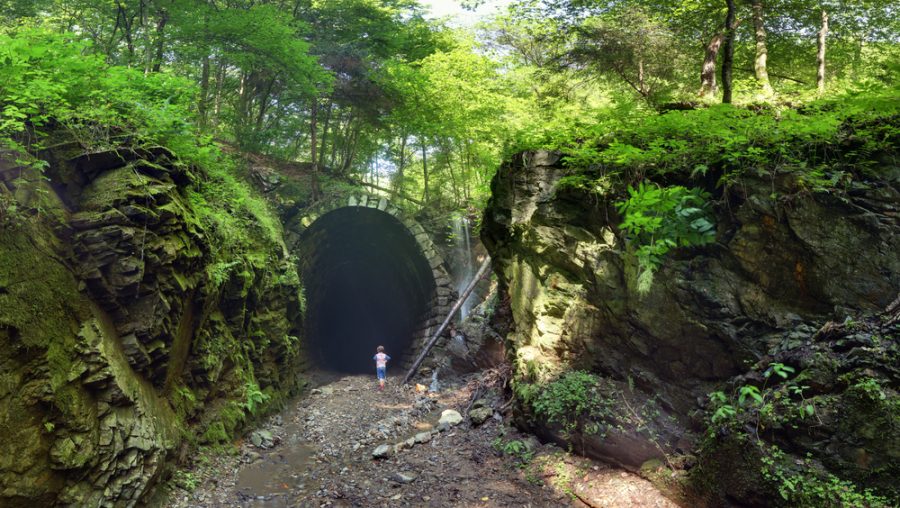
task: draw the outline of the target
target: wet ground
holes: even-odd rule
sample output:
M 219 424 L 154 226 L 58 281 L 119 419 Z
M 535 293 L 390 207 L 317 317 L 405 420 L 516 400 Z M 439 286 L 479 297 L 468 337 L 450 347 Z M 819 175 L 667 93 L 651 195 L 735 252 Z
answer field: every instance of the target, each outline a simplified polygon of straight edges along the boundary
M 318 387 L 237 443 L 230 453 L 204 450 L 193 459 L 193 466 L 177 472 L 165 505 L 173 507 L 204 506 L 276 507 L 457 506 L 471 507 L 642 506 L 677 507 L 647 481 L 633 474 L 576 457 L 508 427 L 500 410 L 478 427 L 466 418 L 478 379 L 462 380 L 437 394 L 417 393 L 414 387 L 400 387 L 393 378 L 385 391 L 378 391 L 373 376 L 339 376 L 319 374 Z M 463 415 L 463 422 L 450 428 L 437 424 L 444 409 L 454 409 Z M 503 409 L 498 393 L 480 390 L 478 397 L 495 409 Z M 387 458 L 373 459 L 373 450 L 386 443 L 392 449 Z

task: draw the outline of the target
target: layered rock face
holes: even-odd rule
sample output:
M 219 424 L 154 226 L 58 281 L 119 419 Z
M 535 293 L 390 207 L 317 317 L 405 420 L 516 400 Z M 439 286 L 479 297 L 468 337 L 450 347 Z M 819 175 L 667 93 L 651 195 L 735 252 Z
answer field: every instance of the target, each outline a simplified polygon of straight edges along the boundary
M 900 169 L 886 161 L 880 171 L 882 177 L 843 195 L 800 193 L 794 176 L 782 175 L 764 180 L 749 177 L 730 192 L 717 212 L 717 239 L 713 245 L 670 253 L 646 295 L 637 292 L 637 266 L 617 225 L 621 222 L 610 198 L 557 185 L 566 173 L 558 153 L 527 151 L 501 168 L 492 184 L 493 197 L 485 214 L 482 238 L 495 261 L 495 269 L 509 302 L 513 328 L 507 340 L 520 385 L 542 386 L 568 371 L 585 370 L 608 379 L 608 391 L 619 398 L 609 433 L 580 436 L 584 452 L 634 468 L 650 458 L 696 451 L 706 422 L 700 415 L 710 391 L 745 384 L 771 363 L 781 361 L 793 367 L 801 380 L 810 376 L 817 365 L 824 370 L 817 385 L 805 381 L 805 397 L 822 396 L 823 411 L 853 406 L 848 392 L 864 369 L 878 380 L 887 399 L 896 404 L 899 379 L 896 367 L 897 324 L 860 334 L 858 347 L 872 349 L 845 354 L 855 346 L 815 333 L 827 321 L 881 312 L 897 297 L 900 282 Z M 783 433 L 772 438 L 801 455 L 807 450 L 824 459 L 829 470 L 877 485 L 898 472 L 900 453 L 896 445 L 900 427 L 894 422 L 879 436 L 848 427 L 835 415 L 813 438 Z M 533 428 L 561 441 L 567 433 L 559 425 L 534 417 L 534 407 L 521 406 Z M 644 416 L 620 417 L 630 408 L 648 407 L 647 400 L 654 402 Z M 753 487 L 728 491 L 739 499 L 753 500 Z M 867 458 L 858 465 L 849 458 L 848 446 Z M 585 433 L 582 426 L 567 436 Z
M 281 248 L 260 248 L 267 265 L 261 266 L 237 255 L 225 271 L 211 250 L 218 233 L 201 222 L 194 195 L 202 170 L 184 166 L 164 150 L 121 149 L 75 158 L 49 154 L 48 181 L 33 170 L 8 164 L 0 168 L 0 187 L 4 208 L 0 247 L 0 444 L 6 452 L 0 454 L 0 504 L 7 506 L 130 506 L 136 504 L 164 474 L 166 465 L 186 436 L 202 434 L 209 441 L 226 439 L 254 409 L 295 385 L 298 355 L 289 351 L 300 322 L 299 283 Z

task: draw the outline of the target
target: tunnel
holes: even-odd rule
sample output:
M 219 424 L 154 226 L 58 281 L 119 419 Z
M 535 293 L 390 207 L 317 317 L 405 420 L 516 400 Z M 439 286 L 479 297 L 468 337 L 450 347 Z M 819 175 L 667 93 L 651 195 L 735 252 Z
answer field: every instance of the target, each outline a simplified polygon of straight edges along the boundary
M 346 207 L 333 210 L 317 218 L 301 235 L 298 252 L 306 300 L 306 352 L 316 367 L 342 373 L 374 373 L 373 355 L 381 344 L 392 358 L 389 373 L 397 374 L 400 360 L 412 350 L 412 341 L 421 327 L 435 293 L 435 282 L 431 266 L 412 233 L 393 215 L 374 208 Z

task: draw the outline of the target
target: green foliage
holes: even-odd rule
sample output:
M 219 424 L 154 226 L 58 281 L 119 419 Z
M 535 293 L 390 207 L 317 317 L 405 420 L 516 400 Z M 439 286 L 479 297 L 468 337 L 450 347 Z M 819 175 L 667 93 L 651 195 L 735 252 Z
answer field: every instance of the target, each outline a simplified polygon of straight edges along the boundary
M 749 455 L 758 456 L 761 478 L 772 486 L 782 498 L 780 505 L 804 507 L 883 507 L 892 506 L 888 499 L 828 472 L 810 456 L 799 460 L 790 457 L 776 445 L 768 444 L 760 435 L 766 430 L 787 427 L 799 429 L 801 423 L 808 426 L 817 426 L 816 399 L 809 399 L 804 395 L 810 386 L 797 384 L 803 377 L 802 373 L 791 380 L 796 371 L 793 367 L 777 362 L 771 364 L 762 372 L 765 382 L 762 386 L 748 385 L 737 387 L 734 394 L 730 396 L 720 391 L 710 393 L 707 411 L 710 423 L 702 449 L 714 448 L 720 435 L 728 435 L 755 451 Z M 859 393 L 876 404 L 883 403 L 886 397 L 879 383 L 873 378 L 865 377 L 850 385 L 847 394 Z M 877 414 L 891 414 L 891 409 L 881 408 Z
M 629 195 L 616 204 L 623 219 L 621 227 L 629 239 L 638 262 L 637 285 L 639 292 L 646 293 L 665 255 L 673 249 L 713 243 L 716 233 L 708 189 L 717 186 L 726 192 L 746 178 L 771 178 L 779 174 L 794 175 L 798 192 L 828 192 L 840 196 L 854 186 L 862 185 L 879 170 L 873 164 L 877 153 L 891 153 L 900 133 L 895 120 L 899 112 L 895 87 L 884 88 L 813 101 L 800 108 L 778 108 L 742 109 L 726 105 L 688 111 L 676 111 L 648 116 L 640 110 L 612 110 L 592 127 L 579 127 L 566 136 L 579 139 L 574 144 L 564 136 L 547 144 L 570 154 L 566 160 L 571 169 L 560 181 L 557 190 L 573 190 L 597 196 Z M 686 185 L 662 185 L 653 182 L 682 182 Z M 637 187 L 626 185 L 637 181 Z
M 566 431 L 574 431 L 580 420 L 599 411 L 607 405 L 601 398 L 597 396 L 597 378 L 590 373 L 582 371 L 568 371 L 560 378 L 544 387 L 532 403 L 535 414 L 551 423 L 562 424 Z
M 764 448 L 761 471 L 764 479 L 775 484 L 782 499 L 791 506 L 815 508 L 821 507 L 848 508 L 878 508 L 894 506 L 887 498 L 877 495 L 869 489 L 861 489 L 851 482 L 839 478 L 829 473 L 821 473 L 810 457 L 794 462 L 775 444 Z
M 758 432 L 766 428 L 788 426 L 797 428 L 797 422 L 805 420 L 815 415 L 815 404 L 804 395 L 809 386 L 799 384 L 796 380 L 787 380 L 796 371 L 793 367 L 777 362 L 769 365 L 763 372 L 765 382 L 761 387 L 751 384 L 743 385 L 736 388 L 731 397 L 720 390 L 709 394 L 709 417 L 712 424 L 708 430 L 712 433 L 721 426 L 740 428 L 740 422 L 744 420 L 752 421 Z
M 897 135 L 897 129 L 889 119 L 898 113 L 895 86 L 813 101 L 799 109 L 774 107 L 752 110 L 724 105 L 688 111 L 672 111 L 664 114 L 648 116 L 639 112 L 616 116 L 580 133 L 586 140 L 582 144 L 582 155 L 570 161 L 576 167 L 599 162 L 608 171 L 616 171 L 639 177 L 656 177 L 675 173 L 681 178 L 701 178 L 710 173 L 717 175 L 720 186 L 733 184 L 744 174 L 766 174 L 776 170 L 806 174 L 816 169 L 829 177 L 845 163 L 855 161 L 857 156 L 888 148 Z M 838 142 L 850 135 L 863 146 L 844 154 L 838 149 Z
M 170 397 L 173 408 L 178 416 L 183 420 L 185 420 L 197 410 L 200 405 L 198 402 L 194 393 L 189 387 L 180 385 L 175 387 Z
M 529 463 L 534 456 L 534 452 L 529 450 L 525 442 L 515 439 L 504 441 L 502 437 L 498 437 L 492 441 L 492 448 L 498 452 L 508 456 L 514 457 L 519 463 L 520 467 L 523 467 Z
M 56 134 L 60 127 L 87 149 L 108 144 L 127 134 L 132 140 L 154 146 L 166 145 L 180 157 L 190 160 L 202 157 L 205 149 L 197 146 L 191 126 L 192 116 L 190 109 L 196 90 L 190 82 L 171 75 L 157 74 L 147 76 L 133 69 L 106 65 L 101 55 L 90 54 L 90 44 L 71 34 L 40 28 L 18 27 L 0 31 L 0 140 L 8 148 L 24 153 L 42 148 L 51 130 Z
M 739 391 L 739 396 L 738 401 L 739 405 L 744 406 L 748 401 L 752 401 L 756 403 L 763 403 L 763 398 L 758 387 L 751 385 L 740 386 Z
M 638 289 L 643 293 L 648 291 L 655 271 L 660 265 L 665 254 L 673 248 L 698 246 L 713 242 L 715 238 L 714 220 L 709 205 L 709 194 L 699 189 L 688 189 L 682 186 L 662 187 L 646 185 L 642 181 L 637 188 L 629 187 L 628 192 L 630 197 L 625 201 L 617 203 L 617 209 L 624 219 L 620 226 L 635 247 L 635 254 L 639 264 Z
M 172 480 L 177 487 L 189 492 L 193 492 L 200 484 L 200 480 L 193 472 L 184 470 L 177 470 L 174 474 Z
M 214 260 L 207 266 L 207 273 L 214 287 L 220 287 L 233 276 L 245 273 L 253 277 L 248 268 L 260 269 L 271 261 L 272 253 L 283 251 L 282 226 L 263 198 L 256 194 L 240 174 L 237 164 L 229 157 L 219 156 L 207 165 L 198 184 L 189 193 L 190 202 L 204 229 L 210 233 L 209 246 Z
M 243 405 L 250 414 L 256 416 L 259 411 L 270 398 L 268 394 L 262 392 L 256 382 L 250 381 L 245 387 L 245 395 L 246 399 Z
M 224 423 L 220 421 L 215 421 L 208 426 L 202 437 L 204 443 L 219 444 L 229 442 L 231 435 L 226 431 Z

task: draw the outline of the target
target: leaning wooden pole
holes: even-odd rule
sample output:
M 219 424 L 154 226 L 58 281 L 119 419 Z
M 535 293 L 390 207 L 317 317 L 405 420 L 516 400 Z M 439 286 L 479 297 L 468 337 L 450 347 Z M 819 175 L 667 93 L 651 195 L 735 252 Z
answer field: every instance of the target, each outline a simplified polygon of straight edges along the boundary
M 465 289 L 456 302 L 436 332 L 432 337 L 407 373 L 402 384 L 408 383 L 430 351 L 435 345 L 455 314 L 458 312 L 462 305 L 473 291 L 477 283 L 488 269 L 490 267 L 491 259 L 488 255 L 469 284 Z

